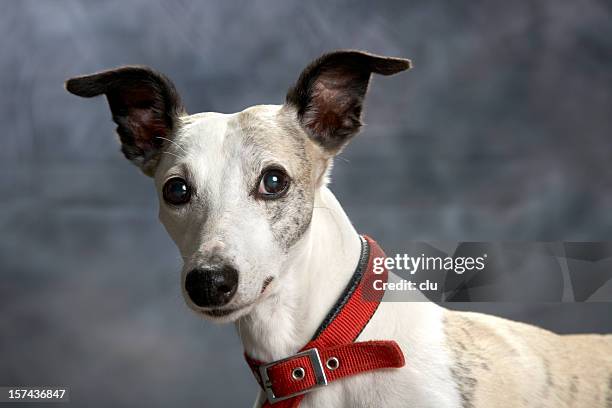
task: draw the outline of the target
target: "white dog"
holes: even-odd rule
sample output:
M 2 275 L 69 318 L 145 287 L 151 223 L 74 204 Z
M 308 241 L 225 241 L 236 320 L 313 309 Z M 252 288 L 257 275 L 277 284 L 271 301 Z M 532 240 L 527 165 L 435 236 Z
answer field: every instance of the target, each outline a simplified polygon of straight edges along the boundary
M 125 67 L 68 80 L 67 90 L 84 98 L 106 94 L 125 156 L 155 181 L 160 203 L 160 219 L 185 259 L 181 280 L 187 304 L 205 318 L 219 322 L 236 322 L 245 352 L 263 388 L 255 405 L 318 407 L 612 407 L 612 338 L 608 336 L 562 336 L 531 326 L 486 315 L 448 311 L 431 302 L 383 302 L 353 321 L 355 338 L 335 349 L 312 342 L 326 330 L 332 338 L 338 332 L 327 327 L 342 319 L 352 322 L 348 306 L 359 312 L 369 303 L 351 292 L 362 282 L 354 276 L 369 273 L 366 265 L 376 246 L 361 239 L 326 184 L 333 159 L 359 130 L 363 99 L 372 73 L 391 75 L 409 68 L 409 60 L 383 57 L 356 51 L 338 51 L 320 57 L 306 68 L 288 94 L 284 105 L 258 105 L 234 114 L 206 113 L 187 115 L 170 80 L 146 67 Z M 267 367 L 263 364 L 294 356 L 308 344 L 317 344 L 305 353 Z M 296 396 L 279 391 L 282 384 L 303 394 Z M 354 339 L 357 346 L 373 347 L 371 353 L 350 345 Z M 283 374 L 274 369 L 284 365 L 291 370 Z M 333 374 L 347 368 L 340 379 Z M 344 304 L 353 298 L 354 306 Z

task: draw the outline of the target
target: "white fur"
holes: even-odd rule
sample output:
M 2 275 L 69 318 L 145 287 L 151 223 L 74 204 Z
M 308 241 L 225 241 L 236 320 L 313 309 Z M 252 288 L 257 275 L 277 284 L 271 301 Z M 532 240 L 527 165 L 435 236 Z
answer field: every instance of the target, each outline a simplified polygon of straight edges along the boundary
M 302 241 L 295 261 L 289 266 L 294 269 L 287 276 L 293 278 L 283 283 L 283 290 L 277 296 L 266 301 L 249 315 L 238 321 L 237 325 L 246 351 L 253 357 L 267 361 L 283 358 L 295 353 L 308 341 L 348 282 L 357 264 L 360 250 L 358 235 L 337 200 L 326 187 L 322 187 L 315 202 L 315 213 L 309 234 Z M 345 379 L 309 394 L 302 402 L 302 407 L 460 407 L 460 398 L 451 377 L 449 369 L 451 359 L 444 344 L 442 321 L 442 309 L 432 302 L 383 302 L 357 341 L 391 339 L 399 343 L 405 354 L 407 363 L 404 368 L 372 372 Z M 266 398 L 261 391 L 254 406 L 259 406 Z
M 160 200 L 160 219 L 178 246 L 185 261 L 183 274 L 207 256 L 207 251 L 216 250 L 233 259 L 241 273 L 239 288 L 230 305 L 247 305 L 234 320 L 245 350 L 251 357 L 265 361 L 272 361 L 292 355 L 308 342 L 351 278 L 359 259 L 361 245 L 358 235 L 337 200 L 325 185 L 319 186 L 315 194 L 313 215 L 309 228 L 295 245 L 284 256 L 275 246 L 266 220 L 245 198 L 239 167 L 236 163 L 232 131 L 227 125 L 234 115 L 201 114 L 190 118 L 176 139 L 177 146 L 162 161 L 156 173 L 156 183 L 159 191 L 168 178 L 178 173 L 189 177 L 199 193 L 207 194 L 207 208 L 199 208 L 197 203 L 178 210 L 168 207 Z M 407 303 L 383 302 L 358 340 L 395 339 L 404 351 L 408 363 L 404 368 L 370 372 L 340 381 L 308 394 L 302 407 L 460 407 L 459 396 L 450 376 L 450 358 L 443 344 L 442 309 L 432 303 L 416 301 Z M 262 296 L 258 296 L 265 275 L 272 275 L 275 279 Z M 255 406 L 263 403 L 264 397 L 261 391 Z M 189 305 L 195 310 L 200 310 L 185 296 Z
M 264 214 L 247 197 L 239 164 L 236 159 L 241 153 L 237 152 L 239 135 L 228 128 L 228 122 L 236 116 L 213 113 L 205 113 L 190 117 L 175 139 L 173 148 L 162 160 L 156 172 L 155 180 L 160 200 L 159 218 L 177 245 L 184 260 L 183 279 L 186 273 L 203 262 L 212 250 L 217 250 L 240 271 L 239 287 L 229 306 L 243 308 L 238 314 L 246 314 L 257 300 L 264 278 L 269 275 L 275 277 L 280 269 L 281 249 L 276 246 Z M 192 199 L 190 203 L 180 208 L 168 206 L 161 197 L 162 186 L 166 180 L 177 175 L 189 179 L 200 199 Z M 184 296 L 189 306 L 198 312 L 202 310 L 192 302 L 188 296 Z

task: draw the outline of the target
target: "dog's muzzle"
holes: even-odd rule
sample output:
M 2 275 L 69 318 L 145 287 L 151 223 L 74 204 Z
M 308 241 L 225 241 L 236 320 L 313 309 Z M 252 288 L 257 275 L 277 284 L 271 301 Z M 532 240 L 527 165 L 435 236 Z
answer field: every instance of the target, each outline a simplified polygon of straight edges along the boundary
M 185 289 L 189 297 L 194 304 L 200 307 L 217 307 L 225 305 L 231 300 L 235 293 L 238 285 L 238 271 L 234 268 L 228 265 L 222 265 L 211 267 L 194 269 L 187 273 L 185 280 Z

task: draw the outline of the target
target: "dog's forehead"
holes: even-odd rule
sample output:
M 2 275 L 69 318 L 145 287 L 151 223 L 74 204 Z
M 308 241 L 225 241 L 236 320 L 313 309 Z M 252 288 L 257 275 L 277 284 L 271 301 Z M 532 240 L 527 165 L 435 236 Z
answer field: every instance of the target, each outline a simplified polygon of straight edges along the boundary
M 177 145 L 172 146 L 172 150 L 181 148 L 180 155 L 198 161 L 207 160 L 211 165 L 220 160 L 245 159 L 259 159 L 259 161 L 278 160 L 291 167 L 306 158 L 308 147 L 306 138 L 296 121 L 292 112 L 288 111 L 277 105 L 258 105 L 246 109 L 238 113 L 228 114 L 209 112 L 199 113 L 181 118 L 181 126 L 175 140 Z

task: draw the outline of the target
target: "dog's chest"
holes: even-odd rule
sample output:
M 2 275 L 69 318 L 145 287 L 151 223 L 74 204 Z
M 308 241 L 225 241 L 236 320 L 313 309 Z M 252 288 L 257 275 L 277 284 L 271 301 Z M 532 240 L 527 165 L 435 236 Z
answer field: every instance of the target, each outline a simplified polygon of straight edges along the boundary
M 360 337 L 358 341 L 389 339 L 396 340 L 404 352 L 406 364 L 403 368 L 382 370 L 360 374 L 331 384 L 324 388 L 310 393 L 303 401 L 300 407 L 411 407 L 461 407 L 461 399 L 450 371 L 451 361 L 445 342 L 442 318 L 442 309 L 431 303 L 383 303 Z

